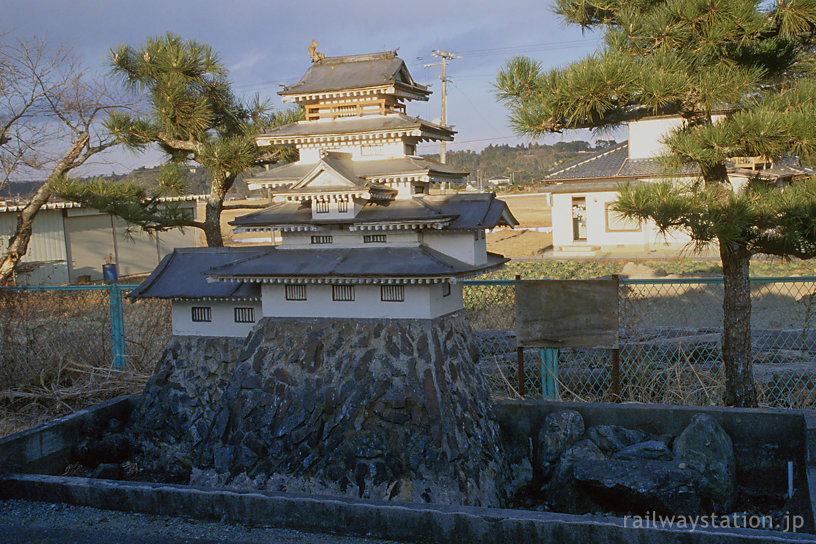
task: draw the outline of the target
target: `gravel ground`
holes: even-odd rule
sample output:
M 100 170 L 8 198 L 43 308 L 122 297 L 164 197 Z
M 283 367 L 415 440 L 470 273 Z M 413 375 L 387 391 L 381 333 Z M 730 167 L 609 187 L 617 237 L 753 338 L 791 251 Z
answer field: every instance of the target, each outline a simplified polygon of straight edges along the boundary
M 391 541 L 311 533 L 266 527 L 252 527 L 232 523 L 203 521 L 167 516 L 159 516 L 103 510 L 87 507 L 16 500 L 0 501 L 0 543 L 75 544 L 131 544 L 135 543 L 156 544 L 207 544 L 221 542 L 237 543 L 292 544 L 399 544 Z

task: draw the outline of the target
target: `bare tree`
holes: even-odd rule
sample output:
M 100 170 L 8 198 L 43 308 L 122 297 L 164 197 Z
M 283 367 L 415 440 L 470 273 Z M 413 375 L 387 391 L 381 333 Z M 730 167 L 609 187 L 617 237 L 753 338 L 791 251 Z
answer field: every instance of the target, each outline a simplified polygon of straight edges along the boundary
M 103 83 L 89 76 L 75 55 L 66 47 L 50 48 L 45 41 L 34 39 L 0 44 L 0 170 L 0 186 L 10 180 L 45 176 L 45 180 L 19 215 L 16 230 L 0 257 L 0 286 L 8 281 L 18 263 L 28 250 L 35 216 L 51 197 L 55 187 L 68 173 L 87 162 L 89 158 L 119 143 L 119 137 L 110 134 L 101 125 L 101 117 L 123 106 L 118 97 L 113 96 Z

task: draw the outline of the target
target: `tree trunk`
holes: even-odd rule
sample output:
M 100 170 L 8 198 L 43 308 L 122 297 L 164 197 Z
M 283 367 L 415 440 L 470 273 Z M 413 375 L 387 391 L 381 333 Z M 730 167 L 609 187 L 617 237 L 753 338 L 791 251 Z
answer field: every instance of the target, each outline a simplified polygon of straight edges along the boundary
M 56 182 L 69 171 L 77 165 L 77 160 L 82 151 L 89 141 L 88 133 L 82 133 L 80 137 L 62 159 L 58 162 L 45 182 L 38 190 L 36 194 L 25 207 L 18 217 L 16 230 L 0 260 L 0 285 L 6 284 L 11 277 L 16 267 L 22 258 L 27 252 L 32 234 L 33 222 L 41 207 L 45 205 L 51 197 Z
M 751 298 L 749 274 L 750 255 L 745 246 L 738 244 L 729 244 L 724 240 L 720 240 L 720 255 L 723 267 L 724 284 L 723 303 L 723 321 L 722 354 L 726 379 L 724 403 L 729 406 L 746 407 L 757 407 L 757 396 L 752 371 L 751 320 Z
M 220 221 L 225 196 L 234 183 L 236 175 L 230 174 L 215 174 L 213 180 L 209 197 L 206 204 L 205 213 L 204 230 L 206 241 L 208 247 L 223 247 L 223 242 Z

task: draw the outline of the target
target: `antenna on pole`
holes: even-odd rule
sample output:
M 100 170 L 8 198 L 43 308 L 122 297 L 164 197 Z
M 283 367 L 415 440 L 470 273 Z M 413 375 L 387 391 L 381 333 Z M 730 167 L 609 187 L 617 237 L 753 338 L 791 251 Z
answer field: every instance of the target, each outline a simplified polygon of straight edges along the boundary
M 448 62 L 462 57 L 447 51 L 437 49 L 432 52 L 432 56 L 436 58 L 442 58 L 440 63 L 425 64 L 424 67 L 442 66 L 442 74 L 439 79 L 442 81 L 441 92 L 441 125 L 447 129 L 447 98 L 446 85 L 448 81 L 446 72 Z M 440 163 L 446 163 L 446 143 L 443 139 L 440 143 Z

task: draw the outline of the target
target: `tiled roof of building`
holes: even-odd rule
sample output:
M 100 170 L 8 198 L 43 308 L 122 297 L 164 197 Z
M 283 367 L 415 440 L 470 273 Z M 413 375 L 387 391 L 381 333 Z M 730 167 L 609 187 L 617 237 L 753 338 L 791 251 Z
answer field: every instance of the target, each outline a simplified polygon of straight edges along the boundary
M 266 138 L 291 138 L 315 136 L 346 135 L 400 131 L 415 131 L 431 135 L 436 139 L 453 140 L 455 131 L 427 121 L 401 113 L 394 113 L 382 116 L 342 117 L 317 121 L 302 121 L 286 124 L 259 135 L 255 138 L 262 140 Z
M 208 274 L 213 278 L 241 279 L 274 278 L 324 278 L 328 280 L 339 278 L 397 278 L 414 277 L 421 278 L 470 276 L 499 266 L 510 260 L 489 252 L 487 264 L 481 265 L 470 265 L 425 246 L 408 247 L 350 248 L 326 248 L 316 252 L 313 248 L 301 249 L 285 249 L 280 246 L 275 246 L 255 255 L 227 264 L 213 267 Z
M 428 175 L 439 178 L 448 178 L 452 181 L 459 179 L 463 181 L 467 173 L 454 167 L 421 157 L 409 156 L 404 158 L 392 159 L 356 161 L 346 160 L 341 168 L 346 172 L 353 172 L 357 177 L 365 179 L 374 179 L 402 175 Z M 253 184 L 293 182 L 300 180 L 315 168 L 315 164 L 291 163 L 261 173 L 251 178 L 246 178 L 245 182 Z
M 675 170 L 669 170 L 656 158 L 629 159 L 629 145 L 627 141 L 593 154 L 587 157 L 580 158 L 570 164 L 554 169 L 544 176 L 545 179 L 558 180 L 570 180 L 612 178 L 632 179 L 648 177 L 658 177 L 676 175 L 693 175 L 699 173 L 697 166 L 691 164 L 683 166 Z
M 268 249 L 263 247 L 204 247 L 202 248 L 178 248 L 166 256 L 148 277 L 127 296 L 134 298 L 162 298 L 179 299 L 260 298 L 260 293 L 258 287 L 234 282 L 208 282 L 205 274 L 213 267 L 259 255 Z
M 284 88 L 279 94 L 283 96 L 340 90 L 364 88 L 388 85 L 403 85 L 413 91 L 426 95 L 430 93 L 425 86 L 415 83 L 408 72 L 403 60 L 396 56 L 396 51 L 337 57 L 326 57 L 315 62 L 296 84 Z
M 302 224 L 306 225 L 339 224 L 393 223 L 417 221 L 425 222 L 432 221 L 447 223 L 446 229 L 459 229 L 468 230 L 493 228 L 500 225 L 513 226 L 518 224 L 504 201 L 497 199 L 493 193 L 477 193 L 471 194 L 416 196 L 409 200 L 372 201 L 365 204 L 354 218 L 345 219 L 313 220 L 311 209 L 308 203 L 289 202 L 275 204 L 266 209 L 237 218 L 229 224 L 241 228 L 271 228 L 276 226 Z

